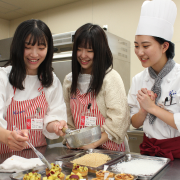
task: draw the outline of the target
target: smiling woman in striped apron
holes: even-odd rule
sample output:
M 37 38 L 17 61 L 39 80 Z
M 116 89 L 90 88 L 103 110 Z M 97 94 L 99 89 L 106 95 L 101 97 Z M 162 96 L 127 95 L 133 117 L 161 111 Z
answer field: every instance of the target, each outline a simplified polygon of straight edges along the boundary
M 0 134 L 1 132 L 0 141 L 0 153 L 7 153 L 13 150 L 18 151 L 29 148 L 25 141 L 29 140 L 35 147 L 43 146 L 46 145 L 45 136 L 51 139 L 55 139 L 65 134 L 61 131 L 62 127 L 67 126 L 66 121 L 66 110 L 62 92 L 62 87 L 60 82 L 56 76 L 52 71 L 53 43 L 52 35 L 49 29 L 45 23 L 39 20 L 32 19 L 23 22 L 17 27 L 12 41 L 10 53 L 10 59 L 7 64 L 6 67 L 0 68 Z M 15 126 L 21 130 L 21 134 L 19 134 L 15 131 L 13 131 L 13 126 Z
M 68 127 L 72 129 L 80 129 L 88 126 L 97 125 L 101 125 L 102 134 L 100 140 L 91 144 L 81 147 L 81 149 L 85 149 L 101 147 L 105 149 L 114 150 L 125 151 L 124 143 L 125 135 L 130 123 L 129 117 L 129 113 L 124 85 L 120 76 L 112 67 L 113 65 L 113 58 L 107 40 L 106 35 L 100 26 L 88 23 L 80 27 L 75 33 L 73 50 L 72 61 L 72 72 L 65 77 L 63 88 L 64 98 L 66 103 L 68 120 Z

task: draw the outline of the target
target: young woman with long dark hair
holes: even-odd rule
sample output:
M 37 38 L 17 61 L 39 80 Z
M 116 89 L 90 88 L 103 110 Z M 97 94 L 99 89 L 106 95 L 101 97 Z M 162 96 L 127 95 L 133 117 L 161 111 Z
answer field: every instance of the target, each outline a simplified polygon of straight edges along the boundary
M 66 126 L 66 115 L 65 104 L 63 98 L 61 83 L 53 72 L 52 66 L 53 50 L 53 41 L 51 32 L 47 25 L 40 20 L 31 19 L 23 22 L 16 29 L 12 42 L 10 52 L 10 59 L 4 68 L 0 68 L 0 130 L 1 134 L 0 139 L 0 153 L 6 153 L 12 150 L 19 151 L 25 148 L 29 148 L 26 143 L 27 139 L 36 147 L 46 145 L 45 137 L 52 139 L 57 138 L 65 134 L 61 131 L 62 127 Z M 22 131 L 20 135 L 15 131 L 13 131 L 13 125 Z
M 126 132 L 129 126 L 129 113 L 124 85 L 120 76 L 113 68 L 113 58 L 108 43 L 106 35 L 102 28 L 100 26 L 89 23 L 80 27 L 76 32 L 74 38 L 72 61 L 72 72 L 65 77 L 63 88 L 64 97 L 67 109 L 68 123 L 68 127 L 72 129 L 79 129 L 93 125 L 101 125 L 102 135 L 100 140 L 91 144 L 81 147 L 81 149 L 86 149 L 100 147 L 105 149 L 125 151 L 124 142 Z M 84 119 L 85 116 L 90 117 L 89 119 Z

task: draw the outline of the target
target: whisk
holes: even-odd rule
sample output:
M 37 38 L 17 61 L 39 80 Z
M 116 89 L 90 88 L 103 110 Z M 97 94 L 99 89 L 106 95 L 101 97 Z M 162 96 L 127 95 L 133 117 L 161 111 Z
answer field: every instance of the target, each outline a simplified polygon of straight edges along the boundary
M 51 164 L 49 164 L 49 163 L 45 157 L 29 142 L 27 140 L 26 142 L 31 148 L 42 162 L 50 169 L 51 169 Z M 13 129 L 18 133 L 16 134 L 23 135 L 23 133 L 15 126 L 13 126 Z

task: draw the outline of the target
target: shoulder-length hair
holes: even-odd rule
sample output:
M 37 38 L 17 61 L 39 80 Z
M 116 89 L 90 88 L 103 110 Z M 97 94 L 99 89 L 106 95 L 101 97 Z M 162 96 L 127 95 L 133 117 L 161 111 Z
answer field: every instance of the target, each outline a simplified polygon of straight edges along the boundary
M 88 23 L 77 29 L 77 30 L 74 37 L 74 41 L 72 57 L 72 77 L 71 94 L 76 94 L 77 84 L 79 73 L 81 72 L 81 68 L 80 64 L 77 59 L 77 53 L 78 47 L 81 47 L 93 49 L 94 55 L 92 69 L 91 75 L 92 75 L 91 81 L 88 89 L 87 92 L 94 91 L 97 96 L 98 94 L 101 89 L 103 82 L 103 80 L 107 72 L 107 69 L 111 68 L 108 72 L 112 69 L 113 65 L 113 57 L 110 49 L 108 43 L 106 35 L 103 29 L 98 25 L 94 25 L 90 23 Z
M 53 41 L 51 32 L 47 25 L 43 22 L 40 20 L 32 19 L 23 22 L 18 26 L 16 30 L 11 44 L 10 51 L 10 59 L 5 66 L 9 65 L 13 65 L 9 76 L 9 81 L 11 85 L 21 90 L 23 90 L 24 89 L 23 82 L 26 77 L 26 68 L 24 60 L 24 54 L 25 42 L 28 36 L 30 35 L 30 39 L 28 43 L 33 45 L 33 47 L 36 43 L 40 44 L 44 44 L 48 48 L 47 53 L 45 58 L 38 68 L 38 78 L 42 84 L 43 87 L 50 87 L 53 81 L 53 75 L 52 71 L 53 71 L 52 65 L 53 51 Z

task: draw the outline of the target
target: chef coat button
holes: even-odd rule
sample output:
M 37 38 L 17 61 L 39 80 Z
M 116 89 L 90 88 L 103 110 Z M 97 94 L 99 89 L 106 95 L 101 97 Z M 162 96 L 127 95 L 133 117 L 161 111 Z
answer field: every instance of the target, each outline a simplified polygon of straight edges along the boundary
M 167 82 L 170 83 L 170 79 L 168 77 Z
M 145 81 L 148 82 L 149 80 L 149 78 L 146 78 Z
M 148 137 L 148 134 L 146 134 L 146 137 Z

